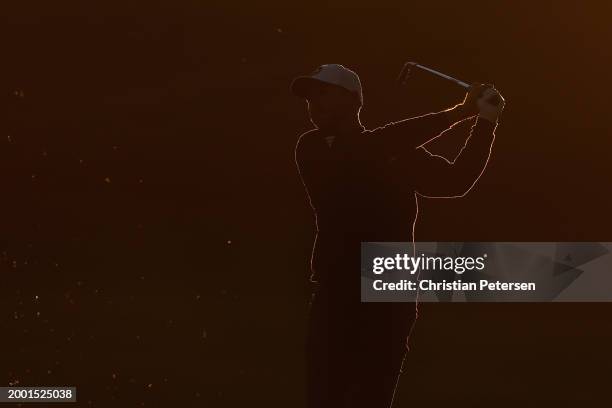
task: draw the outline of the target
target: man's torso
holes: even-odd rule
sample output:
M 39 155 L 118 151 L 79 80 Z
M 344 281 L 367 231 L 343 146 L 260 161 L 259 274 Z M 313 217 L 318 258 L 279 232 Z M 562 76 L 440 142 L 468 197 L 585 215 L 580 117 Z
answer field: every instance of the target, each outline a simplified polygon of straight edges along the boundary
M 317 241 L 314 253 L 314 267 L 317 275 L 321 275 L 320 269 L 334 269 L 348 266 L 357 267 L 360 259 L 360 243 L 370 241 L 407 241 L 412 239 L 412 226 L 416 213 L 416 199 L 410 182 L 411 174 L 403 174 L 401 163 L 410 159 L 409 155 L 389 156 L 381 152 L 376 141 L 376 131 L 366 131 L 343 135 L 330 135 L 316 129 L 301 136 L 296 152 L 296 157 L 302 178 L 306 187 L 316 216 L 318 231 Z

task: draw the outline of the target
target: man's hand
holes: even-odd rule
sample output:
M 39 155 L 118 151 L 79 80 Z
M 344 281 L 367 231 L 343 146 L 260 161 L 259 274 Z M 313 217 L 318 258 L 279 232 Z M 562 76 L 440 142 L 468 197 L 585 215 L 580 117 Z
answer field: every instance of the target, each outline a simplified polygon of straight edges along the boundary
M 494 88 L 492 84 L 487 84 L 473 83 L 470 87 L 461 105 L 463 110 L 465 111 L 466 117 L 470 117 L 474 116 L 479 113 L 480 109 L 479 110 L 478 102 L 481 97 L 486 90 L 490 88 Z
M 479 99 L 488 88 L 492 88 L 494 86 L 486 84 L 473 83 L 468 90 L 463 102 L 446 111 L 450 122 L 453 123 L 478 115 L 480 111 L 478 104 Z
M 484 90 L 484 91 L 477 101 L 477 106 L 479 111 L 478 116 L 493 123 L 497 123 L 498 118 L 505 106 L 505 100 L 495 88 L 491 87 Z

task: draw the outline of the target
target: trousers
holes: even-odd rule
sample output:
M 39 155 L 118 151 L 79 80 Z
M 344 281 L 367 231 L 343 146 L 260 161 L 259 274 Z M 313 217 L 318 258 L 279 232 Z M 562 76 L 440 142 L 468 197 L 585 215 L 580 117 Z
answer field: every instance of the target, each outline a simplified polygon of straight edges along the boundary
M 354 292 L 349 296 L 340 288 L 317 287 L 313 293 L 309 310 L 306 345 L 307 387 L 307 408 L 388 408 L 392 406 L 395 390 L 407 351 L 407 338 L 415 318 L 415 303 L 360 303 L 359 294 Z

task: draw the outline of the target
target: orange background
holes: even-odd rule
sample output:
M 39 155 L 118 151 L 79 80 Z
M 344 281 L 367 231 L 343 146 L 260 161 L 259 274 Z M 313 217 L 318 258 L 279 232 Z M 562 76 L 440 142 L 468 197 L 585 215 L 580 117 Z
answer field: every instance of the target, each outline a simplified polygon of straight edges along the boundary
M 416 60 L 468 81 L 493 82 L 507 100 L 489 167 L 475 190 L 463 199 L 422 201 L 416 238 L 425 241 L 612 241 L 610 178 L 612 174 L 610 116 L 611 6 L 603 2 L 306 2 L 173 2 L 129 1 L 95 4 L 76 2 L 25 3 L 2 14 L 0 42 L 3 51 L 0 150 L 2 201 L 0 292 L 3 353 L 0 366 L 1 383 L 20 381 L 21 385 L 77 385 L 82 406 L 133 406 L 144 403 L 150 406 L 302 406 L 303 346 L 308 291 L 306 277 L 314 222 L 293 163 L 293 148 L 299 134 L 309 128 L 303 102 L 289 95 L 290 79 L 323 63 L 341 63 L 360 73 L 366 98 L 361 120 L 368 127 L 450 106 L 463 96 L 453 84 L 416 74 L 405 89 L 393 82 L 404 60 Z M 423 304 L 406 373 L 402 379 L 397 406 L 554 406 L 575 402 L 581 406 L 603 406 L 611 364 L 609 304 Z M 455 138 L 439 148 L 453 151 Z

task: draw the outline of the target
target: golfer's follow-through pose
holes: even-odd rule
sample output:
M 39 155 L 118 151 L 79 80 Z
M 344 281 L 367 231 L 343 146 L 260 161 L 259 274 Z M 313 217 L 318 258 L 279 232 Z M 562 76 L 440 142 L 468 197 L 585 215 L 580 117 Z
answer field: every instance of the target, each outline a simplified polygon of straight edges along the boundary
M 437 197 L 453 197 L 465 195 L 476 182 L 485 169 L 491 150 L 498 118 L 505 102 L 494 88 L 484 85 L 473 85 L 462 103 L 444 111 L 394 122 L 374 130 L 366 130 L 358 117 L 362 104 L 362 91 L 358 75 L 339 64 L 322 65 L 309 76 L 296 78 L 291 86 L 292 92 L 306 99 L 310 118 L 316 129 L 306 132 L 300 137 L 295 151 L 298 168 L 316 218 L 317 233 L 311 262 L 312 278 L 315 289 L 310 307 L 307 346 L 307 378 L 308 408 L 343 407 L 386 408 L 391 407 L 396 384 L 406 349 L 408 335 L 416 316 L 414 303 L 360 303 L 360 243 L 371 241 L 412 241 L 418 196 Z M 431 154 L 422 146 L 457 122 L 477 115 L 466 144 L 453 163 Z M 490 102 L 496 95 L 499 103 Z

